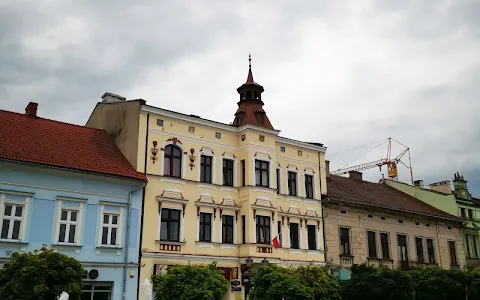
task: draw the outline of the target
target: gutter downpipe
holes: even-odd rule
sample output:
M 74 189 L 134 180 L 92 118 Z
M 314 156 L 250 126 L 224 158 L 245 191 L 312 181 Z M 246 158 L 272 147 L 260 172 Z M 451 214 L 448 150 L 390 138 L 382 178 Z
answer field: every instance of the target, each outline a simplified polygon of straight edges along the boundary
M 129 192 L 128 212 L 126 221 L 127 221 L 126 243 L 125 244 L 124 267 L 123 277 L 122 298 L 126 300 L 126 291 L 127 271 L 128 258 L 129 250 L 129 241 L 130 233 L 129 235 L 130 227 L 131 209 L 132 197 L 134 193 L 141 189 L 145 188 L 146 184 L 145 182 L 143 185 Z
M 143 190 L 142 201 L 142 207 L 141 216 L 140 227 L 139 250 L 139 262 L 137 274 L 138 274 L 137 292 L 137 296 L 139 295 L 140 291 L 141 280 L 140 275 L 141 264 L 142 254 L 143 232 L 144 217 L 145 203 L 145 189 Z M 150 113 L 147 113 L 146 128 L 145 137 L 145 141 L 144 164 L 144 174 L 146 177 L 147 171 L 147 165 L 148 149 L 149 129 L 149 125 Z
M 325 211 L 324 205 L 324 201 L 320 200 L 321 206 L 322 226 L 323 246 L 325 267 L 327 267 L 327 253 L 326 240 L 325 223 L 324 214 L 325 216 L 324 209 Z M 320 198 L 322 195 L 321 186 L 321 159 L 320 152 L 318 152 L 319 170 L 320 193 Z M 324 200 L 328 200 L 328 197 L 327 199 Z M 329 175 L 327 174 L 326 174 L 327 176 Z

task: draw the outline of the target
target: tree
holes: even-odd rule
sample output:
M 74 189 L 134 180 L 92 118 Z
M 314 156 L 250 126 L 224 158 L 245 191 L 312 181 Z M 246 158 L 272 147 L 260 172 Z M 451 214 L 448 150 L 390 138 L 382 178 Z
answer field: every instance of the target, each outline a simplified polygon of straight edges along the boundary
M 343 299 L 346 300 L 365 299 L 374 300 L 382 300 L 386 299 L 393 300 L 407 300 L 416 299 L 411 277 L 405 272 L 390 269 L 385 267 L 381 268 L 375 268 L 364 265 L 354 265 L 352 268 L 352 275 L 350 280 L 345 283 L 343 294 Z
M 45 245 L 39 250 L 23 254 L 13 253 L 10 259 L 0 271 L 0 299 L 5 300 L 41 300 L 54 299 L 64 291 L 69 293 L 71 300 L 80 300 L 82 292 L 83 284 L 82 278 L 83 270 L 81 264 L 75 259 L 46 248 Z
M 152 277 L 156 300 L 178 299 L 187 300 L 221 300 L 228 291 L 228 282 L 224 277 L 222 271 L 216 269 L 216 264 L 214 263 L 207 266 L 184 265 L 184 266 L 178 265 L 167 267 L 167 273 L 162 275 L 156 275 Z
M 301 266 L 296 268 L 291 271 L 296 280 L 311 289 L 313 293 L 315 300 L 341 300 L 341 287 L 337 279 L 333 276 L 329 274 L 327 269 L 323 267 L 313 266 Z
M 440 268 L 422 268 L 420 269 L 416 269 L 408 272 L 412 278 L 412 282 L 415 290 L 415 299 L 418 300 L 465 300 L 465 285 L 448 276 L 447 271 Z

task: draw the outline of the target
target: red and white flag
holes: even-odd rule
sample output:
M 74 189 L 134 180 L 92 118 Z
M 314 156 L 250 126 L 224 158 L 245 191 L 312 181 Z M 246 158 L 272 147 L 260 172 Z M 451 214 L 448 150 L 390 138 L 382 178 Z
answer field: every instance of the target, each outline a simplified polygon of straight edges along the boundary
M 272 241 L 273 244 L 276 249 L 280 248 L 281 246 L 279 240 L 279 238 L 278 238 L 281 233 L 277 235 L 277 237 L 276 235 Z

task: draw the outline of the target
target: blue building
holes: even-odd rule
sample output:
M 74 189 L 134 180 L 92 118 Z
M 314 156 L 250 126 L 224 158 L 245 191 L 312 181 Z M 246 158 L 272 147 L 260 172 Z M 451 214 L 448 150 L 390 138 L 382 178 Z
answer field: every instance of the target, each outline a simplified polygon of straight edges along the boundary
M 30 252 L 45 245 L 80 261 L 85 269 L 83 300 L 105 300 L 136 299 L 138 292 L 138 270 L 143 191 L 146 181 L 145 176 L 133 169 L 105 131 L 98 130 L 36 117 L 37 103 L 29 103 L 24 114 L 0 111 L 0 266 L 8 261 L 13 252 Z

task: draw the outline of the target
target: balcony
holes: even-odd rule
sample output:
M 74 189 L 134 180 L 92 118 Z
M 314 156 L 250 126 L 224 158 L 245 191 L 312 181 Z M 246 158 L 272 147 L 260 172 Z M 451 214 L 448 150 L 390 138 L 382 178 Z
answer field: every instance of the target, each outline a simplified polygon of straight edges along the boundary
M 351 267 L 353 264 L 353 256 L 341 254 L 340 257 L 340 265 L 343 267 Z
M 407 271 L 412 270 L 415 266 L 415 262 L 407 261 L 398 261 L 398 268 L 402 271 Z

